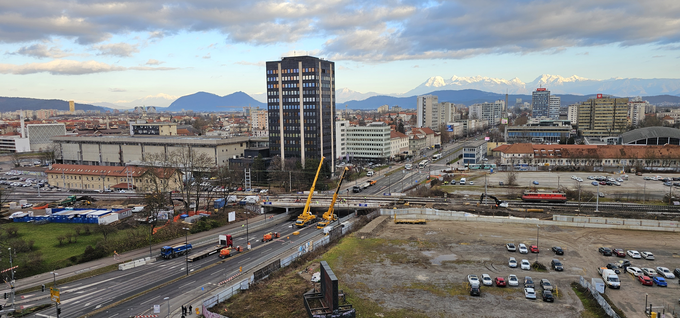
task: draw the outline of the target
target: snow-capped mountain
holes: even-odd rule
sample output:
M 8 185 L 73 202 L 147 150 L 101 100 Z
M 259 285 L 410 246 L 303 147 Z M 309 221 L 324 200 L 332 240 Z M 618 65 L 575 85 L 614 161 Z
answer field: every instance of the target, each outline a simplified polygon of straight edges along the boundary
M 452 76 L 449 80 L 439 76 L 431 77 L 417 87 L 400 96 L 406 96 L 426 94 L 436 90 L 451 90 L 474 89 L 502 94 L 507 92 L 511 94 L 529 94 L 538 87 L 544 87 L 556 94 L 573 94 L 584 95 L 596 93 L 603 93 L 617 96 L 660 95 L 664 94 L 675 95 L 680 94 L 680 79 L 649 79 L 627 78 L 614 78 L 605 80 L 589 79 L 575 75 L 564 77 L 557 75 L 543 74 L 533 81 L 526 83 L 517 78 L 509 79 L 495 78 L 479 76 L 465 77 Z
M 354 100 L 362 100 L 366 99 L 370 97 L 379 95 L 378 93 L 370 92 L 366 93 L 362 93 L 346 88 L 336 89 L 336 97 L 338 103 L 343 103 L 347 101 Z

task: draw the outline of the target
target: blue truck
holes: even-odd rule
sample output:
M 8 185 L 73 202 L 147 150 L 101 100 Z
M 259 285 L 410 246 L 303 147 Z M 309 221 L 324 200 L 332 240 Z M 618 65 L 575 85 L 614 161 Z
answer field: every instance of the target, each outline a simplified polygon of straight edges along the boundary
M 179 245 L 169 246 L 163 246 L 161 249 L 161 257 L 165 259 L 169 259 L 184 255 L 189 253 L 189 252 L 192 248 L 192 244 L 177 244 Z

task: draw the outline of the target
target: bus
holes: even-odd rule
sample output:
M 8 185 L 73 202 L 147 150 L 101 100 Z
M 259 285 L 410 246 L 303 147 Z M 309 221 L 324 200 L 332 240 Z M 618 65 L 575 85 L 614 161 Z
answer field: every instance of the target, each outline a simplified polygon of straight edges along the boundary
M 405 164 L 405 169 L 407 170 L 411 170 L 412 168 L 412 164 Z
M 496 164 L 467 164 L 468 168 L 472 170 L 489 170 L 491 169 L 496 170 Z
M 434 154 L 432 158 L 433 160 L 437 160 L 441 158 L 442 156 L 442 154 L 440 153 L 436 154 Z
M 429 164 L 429 161 L 427 160 L 422 160 L 419 164 L 419 168 L 422 169 Z

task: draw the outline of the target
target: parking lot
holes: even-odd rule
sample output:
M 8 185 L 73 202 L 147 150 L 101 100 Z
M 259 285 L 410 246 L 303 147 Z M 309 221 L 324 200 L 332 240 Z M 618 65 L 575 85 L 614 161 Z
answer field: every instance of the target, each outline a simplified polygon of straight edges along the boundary
M 599 276 L 597 268 L 622 258 L 601 256 L 598 252 L 600 246 L 654 252 L 655 261 L 629 259 L 633 266 L 644 267 L 666 266 L 672 270 L 680 265 L 680 242 L 674 233 L 575 228 L 551 226 L 543 227 L 476 222 L 429 221 L 427 225 L 399 225 L 389 222 L 376 236 L 390 243 L 367 253 L 381 261 L 357 264 L 354 269 L 342 269 L 343 273 L 352 273 L 339 278 L 362 292 L 361 297 L 367 297 L 392 310 L 411 308 L 427 315 L 505 317 L 577 317 L 584 308 L 570 286 L 581 274 L 588 280 Z M 629 317 L 642 317 L 646 293 L 649 302 L 655 305 L 667 305 L 667 312 L 672 311 L 678 303 L 680 288 L 677 279 L 669 280 L 668 287 L 642 286 L 629 274 L 620 274 L 622 287 L 618 290 L 607 289 L 606 294 Z M 531 276 L 536 284 L 545 277 L 558 289 L 558 295 L 554 304 L 540 301 L 540 289 L 537 285 L 537 300 L 526 300 L 521 287 L 481 287 L 481 297 L 469 296 L 465 286 L 468 274 L 489 274 L 492 278 L 514 274 L 522 281 L 525 276 Z M 559 259 L 564 266 L 564 271 L 537 272 L 508 267 L 508 257 L 515 257 L 519 263 L 524 258 L 532 263 L 537 260 L 548 267 L 553 258 Z M 505 243 L 537 244 L 541 252 L 525 254 L 507 252 Z M 561 245 L 565 252 L 563 256 L 557 256 L 550 251 L 551 246 Z

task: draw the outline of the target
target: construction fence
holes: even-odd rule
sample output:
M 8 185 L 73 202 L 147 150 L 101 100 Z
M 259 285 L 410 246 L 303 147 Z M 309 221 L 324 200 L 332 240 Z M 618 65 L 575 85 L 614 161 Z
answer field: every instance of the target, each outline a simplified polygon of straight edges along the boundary
M 276 269 L 286 267 L 299 258 L 307 253 L 311 252 L 328 244 L 332 241 L 330 236 L 325 236 L 317 241 L 311 240 L 294 248 L 295 250 L 292 254 L 289 250 L 279 255 L 289 254 L 285 257 L 277 259 L 263 266 L 258 264 L 259 269 L 253 272 L 249 277 L 238 282 L 219 291 L 212 296 L 204 300 L 202 304 L 202 314 L 207 318 L 228 318 L 228 317 L 210 311 L 209 309 L 216 305 L 230 298 L 238 293 L 242 290 L 246 290 L 254 283 L 265 278 Z M 344 225 L 335 226 L 338 230 L 339 236 L 343 236 L 352 231 L 356 222 L 349 222 Z M 380 215 L 378 210 L 366 216 L 370 220 Z M 244 272 L 254 269 L 255 267 L 249 269 L 243 268 Z M 255 273 L 258 273 L 257 280 Z M 266 275 L 261 275 L 266 271 Z
M 609 317 L 614 318 L 620 318 L 620 316 L 614 311 L 610 305 L 601 295 L 591 283 L 586 280 L 582 275 L 579 279 L 579 284 L 583 287 L 588 289 L 593 297 L 603 309 Z

